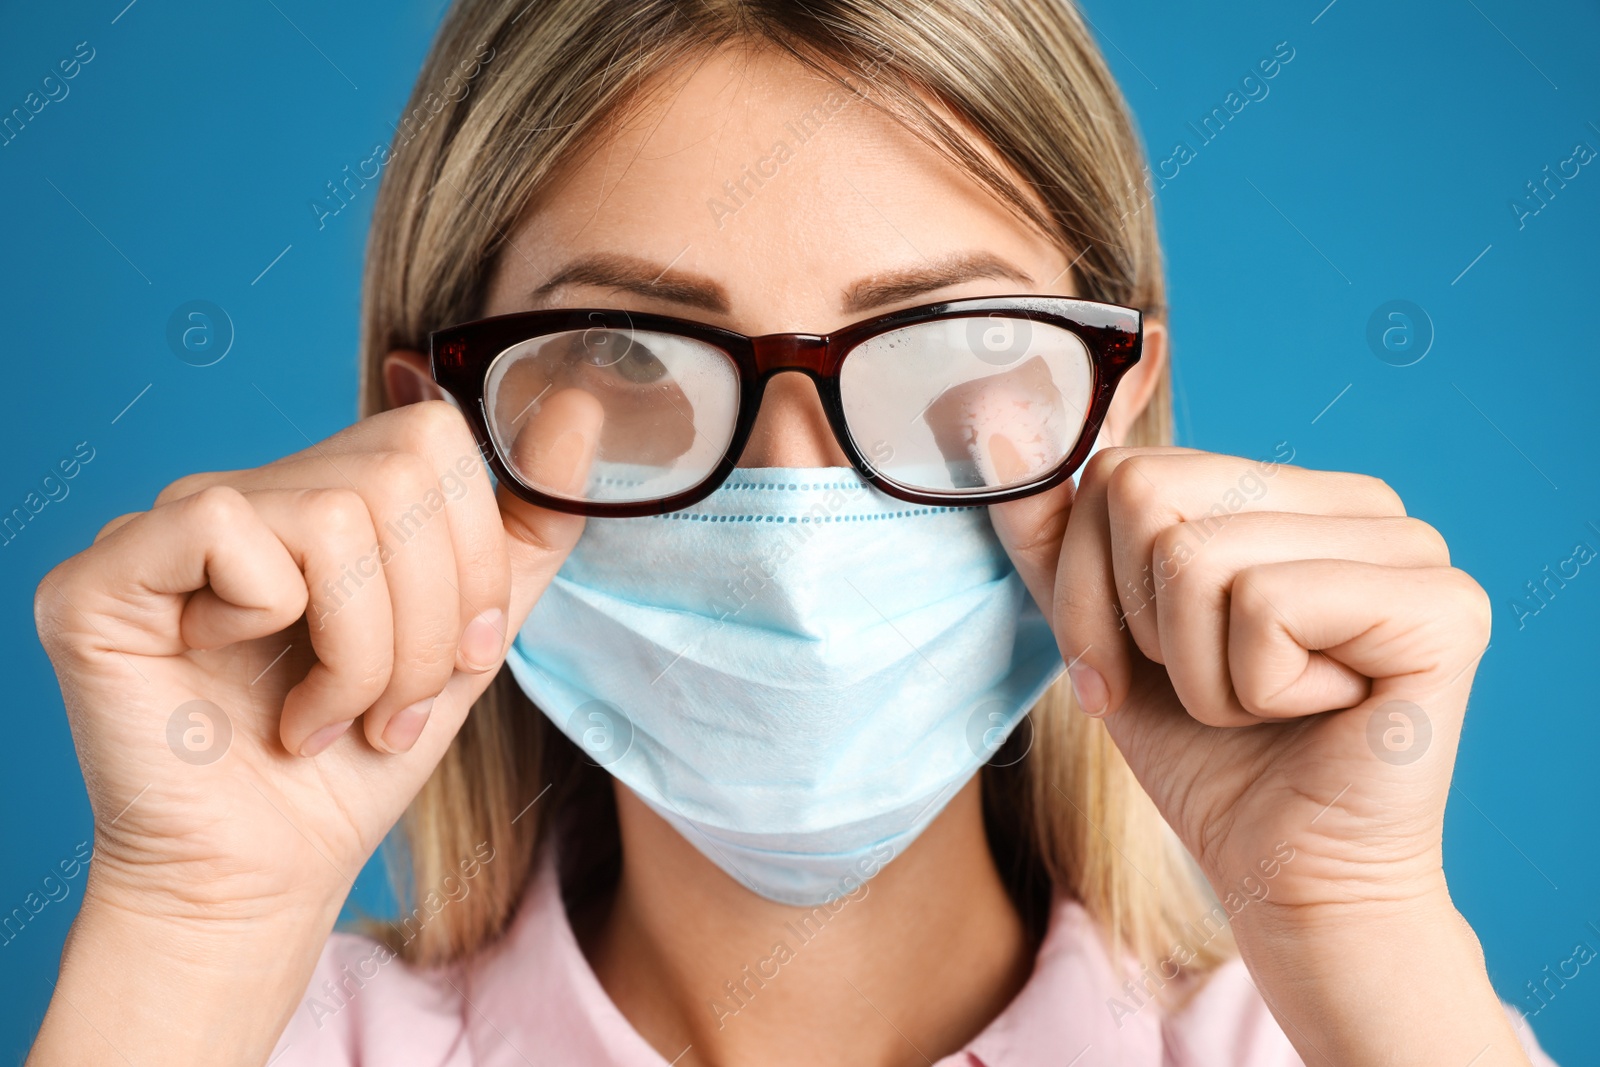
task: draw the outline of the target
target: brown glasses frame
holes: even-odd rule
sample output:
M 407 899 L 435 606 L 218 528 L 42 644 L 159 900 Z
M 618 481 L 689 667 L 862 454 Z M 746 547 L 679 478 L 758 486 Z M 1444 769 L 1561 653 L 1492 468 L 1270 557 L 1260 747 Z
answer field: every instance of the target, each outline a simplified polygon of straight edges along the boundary
M 736 468 L 753 427 L 767 380 L 779 372 L 794 371 L 808 375 L 815 385 L 834 436 L 852 466 L 869 483 L 889 495 L 909 503 L 940 506 L 992 505 L 1029 496 L 1060 485 L 1083 463 L 1100 428 L 1119 380 L 1141 357 L 1143 333 L 1141 311 L 1117 305 L 1066 297 L 1023 295 L 946 301 L 900 310 L 857 322 L 827 335 L 788 333 L 752 337 L 692 320 L 612 309 L 561 309 L 515 313 L 454 325 L 429 334 L 432 378 L 454 398 L 472 428 L 484 456 L 498 480 L 525 501 L 551 510 L 597 517 L 630 517 L 660 514 L 685 508 L 709 496 Z M 736 425 L 724 456 L 705 479 L 690 489 L 662 499 L 630 502 L 589 502 L 552 496 L 526 484 L 506 462 L 490 430 L 484 399 L 487 374 L 494 359 L 511 346 L 547 334 L 589 329 L 646 330 L 685 337 L 725 351 L 737 368 L 739 391 Z M 1084 427 L 1067 458 L 1049 474 L 1026 484 L 1003 489 L 941 493 L 908 489 L 874 468 L 853 440 L 845 416 L 839 384 L 839 371 L 853 349 L 869 339 L 899 328 L 941 319 L 988 316 L 1002 314 L 1057 326 L 1078 336 L 1090 354 L 1093 375 L 1092 398 Z

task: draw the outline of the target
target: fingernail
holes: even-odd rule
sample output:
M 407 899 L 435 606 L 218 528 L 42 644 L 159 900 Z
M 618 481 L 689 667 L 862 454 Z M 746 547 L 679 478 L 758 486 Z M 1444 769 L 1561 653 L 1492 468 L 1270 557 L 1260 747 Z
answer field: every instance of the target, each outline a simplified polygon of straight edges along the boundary
M 435 698 L 431 697 L 415 703 L 397 712 L 388 723 L 383 734 L 384 743 L 393 753 L 402 753 L 408 751 L 414 744 L 425 726 Z
M 493 608 L 475 617 L 464 630 L 459 647 L 460 654 L 464 662 L 475 670 L 482 671 L 490 669 L 498 663 L 504 639 L 504 612 L 497 608 Z
M 321 728 L 308 737 L 301 746 L 300 753 L 303 757 L 311 757 L 320 753 L 324 750 L 348 730 L 352 723 L 349 720 Z
M 1100 673 L 1091 667 L 1081 664 L 1074 664 L 1068 668 L 1069 679 L 1080 708 L 1087 715 L 1098 718 L 1105 714 L 1109 699 L 1108 687 Z

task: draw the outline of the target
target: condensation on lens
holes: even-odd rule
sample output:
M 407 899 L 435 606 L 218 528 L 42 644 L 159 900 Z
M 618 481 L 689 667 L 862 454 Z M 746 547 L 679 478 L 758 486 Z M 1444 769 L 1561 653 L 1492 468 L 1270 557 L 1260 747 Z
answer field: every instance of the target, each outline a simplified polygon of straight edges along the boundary
M 597 502 L 634 502 L 664 498 L 689 489 L 706 478 L 726 452 L 734 430 L 738 392 L 737 370 L 728 355 L 715 347 L 674 335 L 629 329 L 591 328 L 536 337 L 507 348 L 490 364 L 486 384 L 485 405 L 490 433 L 517 476 L 528 485 L 556 497 Z
M 977 492 L 1026 484 L 1048 476 L 1066 460 L 1084 427 L 1093 391 L 1093 366 L 1087 347 L 1074 333 L 1051 324 L 1021 317 L 995 314 L 936 320 L 893 330 L 863 342 L 846 357 L 840 373 L 841 398 L 852 439 L 867 461 L 880 473 L 908 489 L 943 492 Z

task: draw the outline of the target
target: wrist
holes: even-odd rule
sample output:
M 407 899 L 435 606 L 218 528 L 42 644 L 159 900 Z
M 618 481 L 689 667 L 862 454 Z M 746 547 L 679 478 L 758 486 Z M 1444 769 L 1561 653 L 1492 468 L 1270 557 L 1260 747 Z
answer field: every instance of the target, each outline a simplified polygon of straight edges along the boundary
M 1460 924 L 1460 930 L 1476 944 L 1476 937 L 1457 909 L 1441 876 L 1408 886 L 1387 886 L 1382 894 L 1368 897 L 1291 903 L 1269 897 L 1239 915 L 1233 924 L 1236 937 L 1263 943 L 1294 944 L 1303 952 L 1345 951 L 1365 941 L 1389 938 L 1397 931 L 1414 931 L 1428 924 Z
M 86 897 L 66 940 L 55 994 L 34 1048 L 36 1062 L 156 1062 L 226 1064 L 264 1063 L 303 993 L 338 914 L 338 905 L 289 903 L 272 918 L 176 919 L 164 912 L 147 912 L 123 898 L 103 894 Z
M 338 918 L 343 897 L 283 898 L 275 908 L 257 901 L 205 909 L 189 905 L 175 906 L 171 899 L 98 891 L 90 884 L 63 950 L 63 972 L 80 940 L 85 950 L 107 947 L 154 950 L 162 957 L 198 970 L 236 968 L 242 952 L 282 958 L 290 948 L 314 946 L 319 952 Z
M 1479 940 L 1449 897 L 1441 877 L 1436 888 L 1347 903 L 1265 907 L 1242 919 L 1233 932 L 1241 953 L 1267 1004 L 1308 1063 L 1324 1058 L 1343 1064 L 1397 1064 L 1474 1063 L 1475 1067 L 1528 1063 L 1488 977 Z
M 351 883 L 337 879 L 332 869 L 288 872 L 285 865 L 266 865 L 257 869 L 201 858 L 163 858 L 154 862 L 113 840 L 103 844 L 97 837 L 84 889 L 84 910 L 121 912 L 134 921 L 166 922 L 181 930 L 209 928 L 243 933 L 280 924 L 286 926 L 328 913 L 336 917 L 349 891 Z

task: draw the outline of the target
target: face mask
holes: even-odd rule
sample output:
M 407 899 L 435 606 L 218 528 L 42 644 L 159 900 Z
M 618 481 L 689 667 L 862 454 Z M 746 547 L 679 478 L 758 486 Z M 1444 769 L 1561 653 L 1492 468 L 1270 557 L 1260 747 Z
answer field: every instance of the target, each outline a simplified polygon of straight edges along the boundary
M 1064 666 L 1051 632 L 1001 546 L 984 507 L 944 508 L 904 504 L 868 486 L 851 468 L 740 468 L 707 499 L 685 510 L 647 518 L 593 518 L 515 640 L 507 661 L 521 688 L 592 761 L 605 767 L 722 869 L 757 894 L 782 903 L 811 906 L 850 894 L 915 839 L 1005 739 Z

